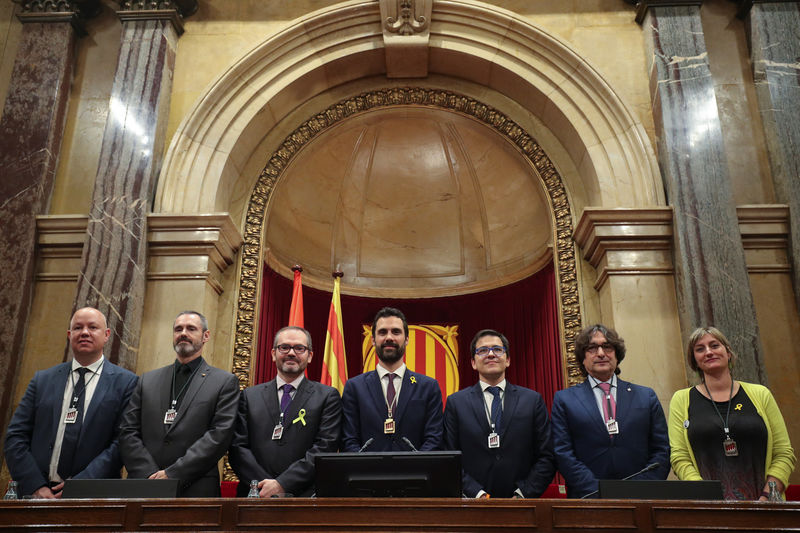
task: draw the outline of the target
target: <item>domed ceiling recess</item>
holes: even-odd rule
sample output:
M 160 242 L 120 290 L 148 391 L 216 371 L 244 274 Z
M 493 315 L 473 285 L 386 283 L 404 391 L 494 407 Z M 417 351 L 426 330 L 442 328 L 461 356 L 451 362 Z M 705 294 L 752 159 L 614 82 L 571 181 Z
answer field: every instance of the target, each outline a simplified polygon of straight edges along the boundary
M 271 194 L 266 219 L 266 260 L 273 269 L 290 277 L 292 264 L 302 264 L 304 284 L 331 291 L 331 272 L 338 268 L 344 272 L 342 292 L 366 296 L 403 298 L 441 296 L 486 290 L 517 281 L 537 271 L 550 260 L 553 234 L 551 216 L 543 185 L 534 168 L 508 140 L 478 120 L 444 109 L 405 106 L 378 109 L 348 118 L 314 138 L 292 160 Z

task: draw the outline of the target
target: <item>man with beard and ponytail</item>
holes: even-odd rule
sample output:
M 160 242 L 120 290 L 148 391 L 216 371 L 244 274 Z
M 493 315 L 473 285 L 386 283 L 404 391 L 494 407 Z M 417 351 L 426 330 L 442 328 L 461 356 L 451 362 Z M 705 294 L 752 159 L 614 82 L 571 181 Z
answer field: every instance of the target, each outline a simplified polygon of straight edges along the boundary
M 338 452 L 340 441 L 342 408 L 339 393 L 334 388 L 305 378 L 304 373 L 313 356 L 311 336 L 307 330 L 293 325 L 279 330 L 275 336 L 271 353 L 277 369 L 277 376 L 274 380 L 247 388 L 241 395 L 235 435 L 229 454 L 230 463 L 239 479 L 238 496 L 248 496 L 249 484 L 255 481 L 261 498 L 268 498 L 283 495 L 307 496 L 312 492 L 315 472 L 314 457 L 317 452 Z
M 405 347 L 408 343 L 408 327 L 404 314 L 397 309 L 385 307 L 376 314 L 372 327 L 372 335 L 378 361 L 375 370 L 353 377 L 346 382 L 342 397 L 344 420 L 343 451 L 349 452 L 368 451 L 420 451 L 437 450 L 441 448 L 443 427 L 443 407 L 439 385 L 434 379 L 408 370 L 404 362 Z
M 233 436 L 239 396 L 238 380 L 233 374 L 210 366 L 202 357 L 203 348 L 210 336 L 207 319 L 197 311 L 183 311 L 176 317 L 173 330 L 173 343 L 177 358 L 173 364 L 144 374 L 132 396 L 124 417 L 120 437 L 120 450 L 129 478 L 167 479 L 179 479 L 179 497 L 212 497 L 221 495 L 218 462 L 228 449 Z

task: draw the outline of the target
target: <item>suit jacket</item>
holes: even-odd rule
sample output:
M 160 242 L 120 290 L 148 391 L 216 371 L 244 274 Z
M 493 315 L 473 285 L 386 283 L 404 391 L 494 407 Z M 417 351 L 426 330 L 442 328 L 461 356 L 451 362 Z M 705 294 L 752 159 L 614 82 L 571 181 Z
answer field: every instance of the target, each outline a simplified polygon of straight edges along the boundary
M 162 469 L 170 479 L 181 479 L 179 497 L 211 497 L 220 495 L 218 462 L 228 449 L 232 439 L 239 395 L 238 381 L 234 375 L 208 365 L 202 361 L 182 398 L 174 422 L 169 425 L 163 424 L 165 413 L 170 408 L 173 365 L 154 370 L 143 375 L 124 415 L 120 438 L 120 446 L 122 458 L 130 478 L 145 478 Z
M 346 382 L 342 397 L 344 421 L 343 449 L 347 452 L 357 452 L 371 438 L 375 439 L 365 451 L 410 451 L 409 447 L 401 438 L 407 437 L 418 450 L 425 451 L 441 449 L 442 441 L 443 421 L 441 392 L 438 384 L 433 378 L 407 370 L 404 375 L 394 415 L 395 425 L 395 434 L 384 434 L 384 422 L 388 415 L 385 399 L 377 371 L 372 371 L 355 376 Z
M 314 478 L 314 455 L 319 452 L 337 452 L 340 444 L 342 407 L 338 391 L 329 386 L 303 378 L 288 408 L 283 421 L 284 428 L 282 438 L 278 440 L 272 440 L 272 433 L 280 418 L 276 380 L 250 387 L 241 394 L 234 439 L 229 454 L 230 463 L 240 480 L 238 494 L 246 497 L 251 480 L 276 479 L 287 493 L 299 496 L 312 493 Z M 302 409 L 303 417 L 298 419 Z
M 70 361 L 36 373 L 30 382 L 24 395 L 14 414 L 7 430 L 5 444 L 5 456 L 12 478 L 19 482 L 19 496 L 30 494 L 49 482 L 49 468 L 62 409 L 63 395 L 72 365 Z M 73 463 L 81 471 L 73 478 L 119 478 L 122 464 L 118 447 L 118 439 L 122 415 L 137 381 L 137 376 L 131 372 L 115 365 L 106 360 L 103 364 L 91 401 L 86 409 Z
M 591 385 L 588 380 L 581 384 L 556 393 L 552 410 L 553 438 L 558 469 L 565 478 L 568 497 L 580 497 L 598 490 L 598 479 L 621 479 L 657 462 L 660 466 L 652 471 L 639 475 L 635 479 L 666 479 L 669 472 L 669 460 L 670 450 L 664 413 L 654 391 L 650 388 L 637 385 L 617 379 L 616 418 L 619 428 L 619 434 L 610 436 L 602 419 Z
M 475 497 L 481 489 L 494 497 L 512 497 L 518 488 L 526 498 L 540 496 L 547 488 L 555 473 L 555 462 L 552 449 L 549 418 L 546 407 L 539 393 L 523 387 L 507 384 L 504 396 L 504 404 L 500 434 L 500 447 L 495 449 L 488 448 L 488 439 L 491 429 L 487 416 L 482 387 L 478 384 L 450 395 L 447 400 L 444 415 L 446 449 L 462 450 L 463 482 L 463 492 L 470 497 Z

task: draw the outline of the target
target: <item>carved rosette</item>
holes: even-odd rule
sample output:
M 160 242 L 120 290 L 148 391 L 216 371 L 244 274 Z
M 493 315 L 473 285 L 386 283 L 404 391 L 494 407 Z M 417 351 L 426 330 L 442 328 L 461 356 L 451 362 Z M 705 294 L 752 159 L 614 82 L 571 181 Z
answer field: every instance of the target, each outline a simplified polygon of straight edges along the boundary
M 575 249 L 573 241 L 573 220 L 568 197 L 561 178 L 552 162 L 536 141 L 518 124 L 500 112 L 472 98 L 449 91 L 414 87 L 382 89 L 360 94 L 336 103 L 307 120 L 289 135 L 272 155 L 258 179 L 248 204 L 242 249 L 235 332 L 233 370 L 243 388 L 250 385 L 250 373 L 255 344 L 262 250 L 262 239 L 268 199 L 279 177 L 296 154 L 317 135 L 341 121 L 357 114 L 384 107 L 397 106 L 415 106 L 439 108 L 464 114 L 485 123 L 510 140 L 532 164 L 543 181 L 547 191 L 554 219 L 557 286 L 561 309 L 562 344 L 567 362 L 568 384 L 574 384 L 583 380 L 573 354 L 575 338 L 581 327 L 581 323 Z

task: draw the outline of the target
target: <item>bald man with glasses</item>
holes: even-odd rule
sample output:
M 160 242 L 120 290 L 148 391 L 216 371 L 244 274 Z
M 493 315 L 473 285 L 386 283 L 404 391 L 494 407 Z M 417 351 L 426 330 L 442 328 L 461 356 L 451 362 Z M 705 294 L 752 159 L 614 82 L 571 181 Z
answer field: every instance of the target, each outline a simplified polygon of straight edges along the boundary
M 229 454 L 230 463 L 240 480 L 238 495 L 243 496 L 248 494 L 250 483 L 255 481 L 260 498 L 266 498 L 284 495 L 307 496 L 312 492 L 314 479 L 314 454 L 321 452 L 337 452 L 341 434 L 342 404 L 338 391 L 332 387 L 307 379 L 303 373 L 313 358 L 311 335 L 303 328 L 291 326 L 279 330 L 274 339 L 272 356 L 277 368 L 277 377 L 271 381 L 248 388 L 241 394 L 234 439 Z
M 614 330 L 601 324 L 595 324 L 581 331 L 575 341 L 575 354 L 581 370 L 586 379 L 583 383 L 556 393 L 552 409 L 553 441 L 558 469 L 565 478 L 568 498 L 578 498 L 596 495 L 599 479 L 621 479 L 632 475 L 634 479 L 664 480 L 668 474 L 670 449 L 664 412 L 653 389 L 618 379 L 619 366 L 626 353 L 624 341 Z

